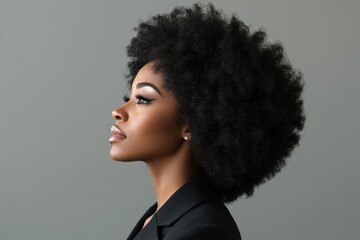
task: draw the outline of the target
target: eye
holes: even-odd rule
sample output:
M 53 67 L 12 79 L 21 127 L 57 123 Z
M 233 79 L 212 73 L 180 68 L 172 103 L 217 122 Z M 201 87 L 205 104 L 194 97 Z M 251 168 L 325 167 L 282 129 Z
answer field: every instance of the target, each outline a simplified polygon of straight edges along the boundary
M 143 96 L 139 94 L 137 94 L 136 97 L 137 100 L 136 101 L 137 104 L 149 104 L 155 99 L 150 99 Z
M 128 102 L 130 99 L 128 95 L 126 93 L 123 97 L 123 101 L 126 102 Z

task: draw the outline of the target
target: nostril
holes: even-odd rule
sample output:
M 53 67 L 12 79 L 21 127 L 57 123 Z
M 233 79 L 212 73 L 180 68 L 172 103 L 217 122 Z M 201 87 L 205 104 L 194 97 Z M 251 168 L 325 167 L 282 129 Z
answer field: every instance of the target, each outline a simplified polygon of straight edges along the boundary
M 112 111 L 112 117 L 117 121 L 126 121 L 128 117 L 127 113 L 122 109 L 119 108 Z

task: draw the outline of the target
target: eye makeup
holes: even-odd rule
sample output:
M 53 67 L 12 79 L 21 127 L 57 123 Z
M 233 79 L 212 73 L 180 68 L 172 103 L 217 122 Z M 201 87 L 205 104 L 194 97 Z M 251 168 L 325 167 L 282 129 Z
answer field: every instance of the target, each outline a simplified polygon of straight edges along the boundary
M 143 96 L 144 95 L 138 94 L 135 96 L 137 100 L 136 101 L 137 104 L 149 104 L 155 99 L 151 99 Z

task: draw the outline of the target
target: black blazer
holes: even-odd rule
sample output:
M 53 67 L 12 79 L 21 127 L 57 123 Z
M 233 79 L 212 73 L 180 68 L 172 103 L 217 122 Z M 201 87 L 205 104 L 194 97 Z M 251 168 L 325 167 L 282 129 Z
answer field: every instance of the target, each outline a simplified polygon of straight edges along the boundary
M 216 195 L 214 190 L 207 181 L 205 177 L 201 175 L 194 178 L 177 190 L 152 218 L 146 226 L 142 228 L 146 219 L 154 213 L 157 208 L 156 203 L 143 215 L 129 235 L 128 240 L 203 240 L 241 240 L 240 233 L 234 220 L 225 205 L 219 199 Z

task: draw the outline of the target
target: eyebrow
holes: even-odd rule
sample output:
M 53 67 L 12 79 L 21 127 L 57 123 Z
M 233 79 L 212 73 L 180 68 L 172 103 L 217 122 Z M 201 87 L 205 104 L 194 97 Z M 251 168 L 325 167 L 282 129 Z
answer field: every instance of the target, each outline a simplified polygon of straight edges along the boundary
M 161 92 L 160 91 L 154 84 L 147 82 L 141 82 L 136 85 L 136 89 L 143 88 L 141 87 L 149 86 L 151 87 L 162 96 Z

